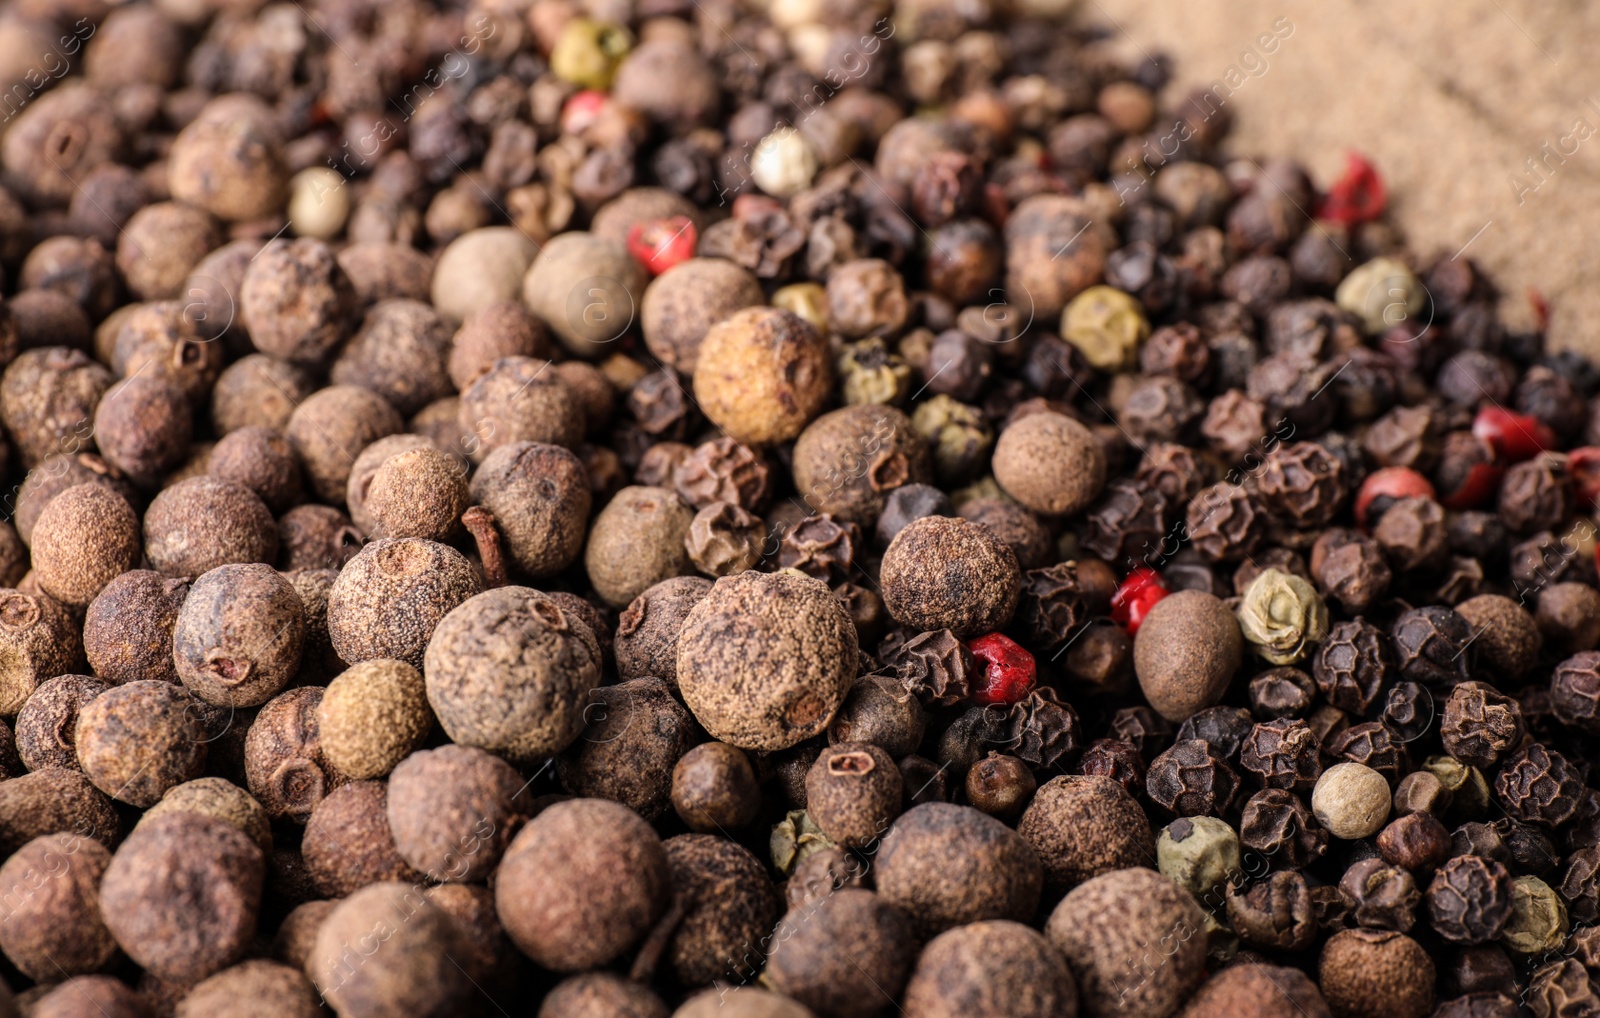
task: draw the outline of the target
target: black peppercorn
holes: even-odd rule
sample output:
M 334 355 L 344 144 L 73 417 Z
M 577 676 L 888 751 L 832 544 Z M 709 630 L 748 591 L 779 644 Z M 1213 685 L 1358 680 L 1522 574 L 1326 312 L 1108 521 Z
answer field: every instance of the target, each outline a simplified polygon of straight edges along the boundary
M 1578 772 L 1565 756 L 1538 743 L 1530 743 L 1515 751 L 1504 763 L 1494 785 L 1495 796 L 1511 817 L 1550 828 L 1559 827 L 1577 813 L 1584 785 Z
M 1320 746 L 1318 738 L 1303 721 L 1284 718 L 1255 724 L 1245 741 L 1240 756 L 1240 766 L 1265 787 L 1286 789 L 1300 793 L 1309 793 L 1321 773 Z
M 1388 643 L 1379 629 L 1359 618 L 1335 623 L 1317 650 L 1313 661 L 1312 674 L 1322 695 L 1333 707 L 1355 714 L 1365 714 L 1381 693 L 1391 665 Z
M 1508 752 L 1522 741 L 1524 730 L 1520 708 L 1516 701 L 1483 682 L 1465 682 L 1455 687 L 1444 707 L 1440 731 L 1445 750 L 1461 762 L 1488 771 Z
M 1511 917 L 1512 899 L 1512 881 L 1510 873 L 1502 864 L 1474 855 L 1453 857 L 1437 871 L 1427 889 L 1426 902 L 1430 925 L 1440 936 L 1454 943 L 1479 944 L 1495 940 Z
M 1284 867 L 1303 868 L 1324 855 L 1328 845 L 1328 833 L 1320 825 L 1301 797 L 1287 790 L 1268 788 L 1254 794 L 1246 803 L 1242 811 L 1239 829 L 1240 842 L 1243 847 L 1260 853 Z
M 1475 657 L 1472 651 L 1472 628 L 1459 614 L 1448 608 L 1434 606 L 1411 609 L 1398 616 L 1390 627 L 1391 646 L 1395 654 L 1396 672 L 1400 677 L 1435 687 L 1448 687 L 1469 677 Z
M 1207 741 L 1192 739 L 1178 742 L 1151 762 L 1146 779 L 1146 791 L 1150 799 L 1164 809 L 1179 816 L 1224 816 L 1233 808 L 1240 790 L 1239 777 L 1221 756 Z

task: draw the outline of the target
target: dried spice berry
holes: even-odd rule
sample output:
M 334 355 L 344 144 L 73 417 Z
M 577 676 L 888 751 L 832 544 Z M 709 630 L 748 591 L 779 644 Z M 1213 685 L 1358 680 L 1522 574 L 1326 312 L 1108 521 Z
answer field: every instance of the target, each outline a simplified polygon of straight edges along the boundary
M 139 822 L 140 826 L 168 813 L 179 812 L 195 813 L 225 822 L 242 831 L 265 852 L 271 852 L 273 839 L 269 819 L 263 807 L 245 790 L 227 779 L 218 777 L 203 777 L 175 786 L 167 791 L 157 803 L 145 811 Z
M 1539 591 L 1535 619 L 1544 640 L 1555 652 L 1565 654 L 1591 650 L 1600 645 L 1600 593 L 1584 583 L 1552 583 Z
M 1562 662 L 1553 670 L 1550 685 L 1550 707 L 1556 718 L 1569 727 L 1592 734 L 1600 731 L 1600 652 L 1583 651 Z
M 1105 456 L 1101 444 L 1087 428 L 1067 416 L 1050 413 L 1036 413 L 1017 419 L 1002 432 L 995 448 L 993 464 L 996 480 L 1006 492 L 1032 511 L 1051 516 L 1072 515 L 1082 511 L 1098 497 L 1106 479 Z
M 1339 886 L 1353 903 L 1353 916 L 1357 924 L 1364 928 L 1394 930 L 1406 934 L 1414 926 L 1422 895 L 1410 873 L 1381 859 L 1369 858 L 1353 864 L 1341 878 Z
M 118 947 L 100 917 L 98 887 L 112 855 L 104 846 L 77 833 L 59 833 L 41 836 L 18 848 L 0 868 L 0 884 L 21 890 L 0 930 L 0 950 L 24 975 L 42 982 L 99 971 L 114 955 Z
M 652 820 L 669 809 L 672 767 L 698 736 L 699 730 L 686 709 L 674 698 L 667 684 L 656 678 L 640 678 L 592 691 L 585 712 L 590 723 L 583 734 L 558 761 L 557 774 L 569 792 L 620 802 Z
M 1386 778 L 1376 770 L 1361 763 L 1346 761 L 1330 766 L 1318 780 L 1311 796 L 1312 810 L 1319 824 L 1335 837 L 1345 840 L 1356 840 L 1372 836 L 1382 829 L 1389 815 L 1392 803 L 1390 787 Z
M 1115 781 L 1102 777 L 1068 775 L 1056 777 L 1039 788 L 1017 826 L 1018 833 L 1034 848 L 1043 864 L 1047 887 L 1062 892 L 1104 873 L 1146 863 L 1156 849 L 1148 820 L 1132 797 Z
M 268 565 L 223 565 L 205 572 L 193 583 L 180 611 L 173 632 L 173 654 L 179 679 L 200 699 L 222 707 L 254 707 L 266 702 L 284 688 L 299 669 L 305 630 L 304 603 L 290 583 Z
M 885 553 L 880 575 L 885 604 L 894 620 L 923 630 L 949 629 L 958 637 L 972 636 L 1001 628 L 1009 620 L 1017 604 L 1021 577 L 1014 553 L 983 526 L 947 517 L 922 517 L 903 528 Z M 960 571 L 952 576 L 946 571 L 956 562 Z
M 1158 488 L 1134 480 L 1118 479 L 1107 484 L 1099 503 L 1087 515 L 1087 531 L 1081 541 L 1083 547 L 1110 562 L 1131 566 L 1135 562 L 1154 562 L 1164 557 L 1168 539 L 1168 518 L 1172 507 Z
M 759 451 L 729 438 L 720 437 L 685 450 L 659 482 L 645 480 L 641 474 L 638 483 L 658 483 L 662 486 L 675 488 L 686 502 L 699 510 L 718 501 L 728 501 L 753 512 L 764 507 L 771 492 L 771 469 L 764 455 Z M 668 443 L 658 443 L 652 450 L 663 448 Z
M 1430 498 L 1416 497 L 1400 499 L 1387 508 L 1373 529 L 1373 538 L 1393 569 L 1403 574 L 1434 569 L 1442 564 L 1447 554 L 1447 539 L 1444 526 L 1444 509 Z
M 1350 1018 L 1423 1018 L 1431 1012 L 1434 1002 L 1435 967 L 1431 958 L 1415 940 L 1396 931 L 1346 930 L 1336 933 L 1322 948 L 1318 973 L 1320 986 L 1333 1013 Z
M 760 806 L 761 796 L 754 769 L 744 752 L 724 743 L 710 742 L 698 745 L 683 755 L 673 767 L 671 794 L 673 807 L 680 817 L 691 829 L 704 833 L 737 829 L 753 821 Z
M 1302 721 L 1286 718 L 1255 724 L 1245 742 L 1240 753 L 1240 766 L 1265 787 L 1285 789 L 1299 793 L 1310 792 L 1321 773 L 1320 743 L 1315 733 Z
M 937 630 L 919 634 L 906 641 L 893 660 L 884 662 L 897 669 L 897 676 L 907 691 L 928 705 L 950 706 L 966 700 L 977 677 L 976 664 L 969 649 L 948 630 Z
M 1194 548 L 1202 557 L 1212 562 L 1236 562 L 1247 558 L 1259 548 L 1266 535 L 1268 521 L 1243 486 L 1224 483 L 1202 489 L 1187 504 L 1186 529 Z
M 1577 771 L 1565 756 L 1538 743 L 1530 743 L 1515 751 L 1506 759 L 1495 782 L 1495 797 L 1511 817 L 1549 828 L 1559 827 L 1575 815 L 1579 807 L 1583 783 Z
M 517 761 L 550 755 L 570 745 L 584 727 L 583 695 L 599 684 L 600 649 L 591 629 L 546 596 L 529 588 L 508 586 L 475 595 L 448 607 L 427 641 L 424 668 L 429 701 L 444 731 L 458 744 L 481 748 Z
M 436 882 L 472 882 L 486 878 L 498 864 L 512 833 L 529 811 L 518 795 L 527 785 L 511 765 L 481 750 L 458 745 L 413 753 L 396 767 L 388 781 L 386 813 L 395 848 L 406 863 Z
M 1255 652 L 1274 665 L 1292 665 L 1309 653 L 1309 646 L 1323 641 L 1328 634 L 1328 613 L 1325 605 L 1313 586 L 1300 576 L 1269 567 L 1257 576 L 1244 592 L 1236 612 L 1240 630 Z
M 1173 814 L 1180 816 L 1224 816 L 1234 808 L 1240 789 L 1239 776 L 1210 744 L 1200 739 L 1178 741 L 1170 748 L 1152 760 L 1146 779 L 1146 789 L 1151 801 Z
M 793 313 L 770 308 L 746 308 L 711 327 L 703 340 L 694 378 L 695 399 L 708 418 L 735 439 L 754 446 L 795 438 L 820 408 L 832 380 L 831 362 L 821 338 Z
M 1448 687 L 1469 677 L 1474 658 L 1471 648 L 1473 630 L 1463 617 L 1442 605 L 1408 610 L 1399 615 L 1391 625 L 1389 635 L 1399 677 L 1433 687 Z
M 369 885 L 383 881 L 421 882 L 425 876 L 410 866 L 397 850 L 386 813 L 388 791 L 384 782 L 362 780 L 345 783 L 325 796 L 310 813 L 299 851 L 306 872 L 318 893 L 341 898 Z M 464 835 L 469 846 L 477 832 Z
M 1596 991 L 1593 978 L 1577 960 L 1569 958 L 1542 965 L 1532 973 L 1524 1000 L 1532 1013 L 1540 1018 L 1556 1018 L 1564 1014 L 1578 1014 L 1600 1007 L 1600 992 Z
M 323 797 L 345 780 L 326 759 L 321 748 L 317 711 L 324 692 L 318 685 L 292 688 L 265 704 L 250 723 L 245 741 L 245 776 L 250 791 L 272 818 L 290 818 L 303 823 Z
M 1404 744 L 1398 740 L 1396 733 L 1380 722 L 1367 722 L 1350 726 L 1327 739 L 1324 744 L 1324 751 L 1328 757 L 1361 764 L 1381 773 L 1393 788 L 1412 765 Z
M 445 962 L 456 956 L 465 956 L 466 941 L 458 924 L 441 908 L 429 901 L 418 887 L 398 881 L 383 881 L 366 886 L 341 900 L 327 916 L 317 934 L 309 971 L 312 983 L 331 1005 L 343 1011 L 380 1013 L 388 1009 L 420 1014 L 443 1013 L 461 1006 L 473 989 L 470 975 L 458 964 Z M 383 950 L 364 958 L 358 953 L 361 939 L 378 927 L 391 932 Z
M 166 488 L 153 499 L 144 516 L 145 553 L 154 567 L 164 575 L 196 577 L 210 570 L 228 564 L 273 562 L 277 556 L 278 528 L 269 511 L 256 494 L 245 487 L 213 476 L 192 477 Z
M 766 540 L 766 527 L 760 518 L 733 503 L 720 501 L 711 503 L 696 513 L 685 539 L 685 547 L 696 569 L 713 579 L 754 568 L 760 561 Z
M 348 663 L 392 657 L 419 666 L 435 626 L 447 613 L 482 589 L 479 578 L 464 556 L 447 546 L 416 538 L 378 540 L 369 543 L 344 566 L 329 593 L 327 615 L 329 637 L 340 658 Z
M 34 579 L 42 590 L 65 605 L 81 608 L 87 606 L 112 579 L 138 565 L 141 544 L 138 517 L 123 497 L 102 484 L 90 483 L 68 488 L 50 500 L 33 527 L 31 552 Z
M 1378 542 L 1359 532 L 1335 528 L 1324 532 L 1312 546 L 1309 563 L 1312 575 L 1324 596 L 1336 602 L 1349 614 L 1360 614 L 1368 609 L 1388 591 L 1393 574 Z
M 883 840 L 877 859 L 876 883 L 880 897 L 909 916 L 916 929 L 930 936 L 949 928 L 984 919 L 1030 919 L 1037 906 L 1044 876 L 1038 855 L 1025 839 L 1001 822 L 973 808 L 943 803 L 925 803 L 903 813 Z M 949 859 L 967 860 L 959 874 L 950 872 Z
M 77 721 L 83 707 L 111 687 L 106 683 L 89 677 L 67 675 L 48 680 L 35 689 L 17 715 L 14 724 L 17 756 L 29 772 L 49 767 L 79 769 L 75 739 Z
M 1516 701 L 1483 682 L 1465 682 L 1453 689 L 1443 711 L 1440 733 L 1445 750 L 1460 761 L 1483 770 L 1491 769 L 1504 755 L 1521 742 L 1524 730 L 1520 708 Z
M 1532 614 L 1518 602 L 1502 595 L 1485 594 L 1460 602 L 1455 610 L 1473 628 L 1478 664 L 1503 681 L 1515 682 L 1524 679 L 1537 662 L 1543 642 L 1538 626 Z
M 1295 871 L 1279 870 L 1264 879 L 1241 888 L 1231 883 L 1226 887 L 1225 898 L 1229 922 L 1244 944 L 1270 950 L 1303 950 L 1316 941 L 1317 925 L 1308 886 L 1303 875 Z
M 1134 642 L 1134 668 L 1149 704 L 1170 721 L 1181 721 L 1220 700 L 1241 664 L 1243 649 L 1240 627 L 1225 604 L 1214 596 L 1197 591 L 1179 591 L 1155 603 L 1141 624 Z
M 1452 942 L 1467 944 L 1485 943 L 1497 939 L 1511 917 L 1512 877 L 1504 865 L 1475 855 L 1453 857 L 1439 869 L 1428 886 L 1426 901 L 1430 924 L 1439 935 Z
M 47 768 L 0 782 L 0 851 L 10 855 L 35 838 L 50 834 L 67 833 L 91 839 L 109 848 L 116 845 L 122 833 L 122 823 L 109 798 L 97 789 L 82 772 L 58 768 Z
M 863 741 L 833 744 L 822 752 L 806 774 L 807 813 L 826 836 L 842 847 L 857 848 L 871 844 L 884 835 L 900 809 L 902 797 L 901 775 L 891 756 L 881 748 Z
M 762 866 L 747 850 L 720 837 L 692 833 L 668 839 L 664 844 L 673 884 L 685 911 L 666 947 L 666 958 L 682 985 L 701 986 L 720 978 L 726 979 L 745 976 L 735 959 L 773 929 L 780 912 L 780 898 Z
M 859 527 L 847 521 L 835 520 L 831 514 L 825 513 L 800 519 L 784 533 L 778 547 L 777 563 L 780 569 L 792 569 L 830 583 L 842 581 L 848 577 L 861 543 Z
M 655 583 L 689 572 L 688 554 L 684 545 L 694 514 L 672 491 L 660 488 L 631 487 L 619 492 L 592 522 L 584 563 L 591 583 L 602 598 L 615 607 L 625 606 Z
M 1382 858 L 1386 861 L 1409 870 L 1423 873 L 1431 871 L 1444 863 L 1452 855 L 1452 842 L 1448 831 L 1436 817 L 1426 812 L 1412 812 L 1400 817 L 1386 826 L 1377 837 L 1376 843 Z
M 79 712 L 74 735 L 79 761 L 86 775 L 102 791 L 116 800 L 143 807 L 153 805 L 169 788 L 200 776 L 206 757 L 207 737 L 196 701 L 182 688 L 156 680 L 138 680 L 113 688 L 86 704 Z
M 678 638 L 689 612 L 712 588 L 712 582 L 699 577 L 675 577 L 653 585 L 633 600 L 619 617 L 614 639 L 615 657 L 618 674 L 625 679 L 657 677 L 675 689 Z
M 1197 990 L 1186 1007 L 1179 1014 L 1184 1018 L 1323 1018 L 1331 1013 L 1316 983 L 1301 969 L 1256 963 L 1231 966 L 1216 973 Z
M 1303 717 L 1308 713 L 1318 690 L 1311 677 L 1299 669 L 1288 667 L 1267 669 L 1252 678 L 1248 687 L 1253 715 L 1262 720 Z
M 100 886 L 101 912 L 112 935 L 127 954 L 145 969 L 163 979 L 198 980 L 241 958 L 254 932 L 265 870 L 264 854 L 246 835 L 226 823 L 192 813 L 172 813 L 135 829 L 113 855 Z
M 865 742 L 881 747 L 892 757 L 899 758 L 914 752 L 922 742 L 928 717 L 921 704 L 895 676 L 880 674 L 860 676 L 827 730 L 830 743 Z

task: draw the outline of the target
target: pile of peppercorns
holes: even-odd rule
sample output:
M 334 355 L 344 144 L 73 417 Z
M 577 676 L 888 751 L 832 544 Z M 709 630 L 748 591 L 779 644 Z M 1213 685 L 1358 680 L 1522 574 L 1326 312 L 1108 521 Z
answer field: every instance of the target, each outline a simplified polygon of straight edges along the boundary
M 1593 515 L 1600 492 L 1600 369 L 1499 323 L 1494 287 L 1464 258 L 1418 259 L 1384 219 L 1384 181 L 1359 157 L 1324 192 L 1295 163 L 1226 156 L 1229 94 L 1175 94 L 1163 59 L 1125 65 L 1108 37 L 1062 23 L 1059 0 L 769 0 L 305 0 L 20 0 L 0 14 L 0 475 L 12 481 L 0 542 L 0 1018 L 417 1018 L 533 1014 L 546 1018 L 1488 1018 L 1600 1016 L 1600 791 L 1588 784 L 1600 723 L 1600 610 Z

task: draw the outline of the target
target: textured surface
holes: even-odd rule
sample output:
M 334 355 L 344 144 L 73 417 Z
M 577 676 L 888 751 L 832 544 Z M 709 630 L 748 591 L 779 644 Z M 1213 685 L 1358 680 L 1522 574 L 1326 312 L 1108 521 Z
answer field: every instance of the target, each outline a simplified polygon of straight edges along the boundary
M 1532 322 L 1525 287 L 1537 286 L 1550 303 L 1552 344 L 1600 354 L 1600 291 L 1586 285 L 1588 233 L 1600 186 L 1600 66 L 1585 57 L 1584 43 L 1600 28 L 1600 6 L 1527 0 L 1429 0 L 1401 5 L 1362 0 L 1334 5 L 1285 5 L 1264 0 L 1090 0 L 1081 8 L 1085 21 L 1109 26 L 1120 49 L 1165 51 L 1176 59 L 1177 87 L 1208 86 L 1236 68 L 1243 78 L 1228 102 L 1236 118 L 1232 152 L 1299 157 L 1324 187 L 1340 172 L 1347 149 L 1371 156 L 1390 184 L 1391 209 L 1418 252 L 1453 254 L 1464 248 L 1503 285 L 1507 318 L 1519 326 Z M 1294 28 L 1272 54 L 1249 51 L 1253 41 L 1284 17 Z

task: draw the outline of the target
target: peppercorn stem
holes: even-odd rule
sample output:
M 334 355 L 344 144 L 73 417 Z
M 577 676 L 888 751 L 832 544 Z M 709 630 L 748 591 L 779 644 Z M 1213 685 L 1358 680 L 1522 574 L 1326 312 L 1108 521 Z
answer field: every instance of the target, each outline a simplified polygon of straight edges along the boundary
M 475 540 L 481 562 L 486 590 L 506 585 L 507 576 L 500 538 L 492 513 L 480 506 L 473 506 L 463 513 L 461 522 Z

